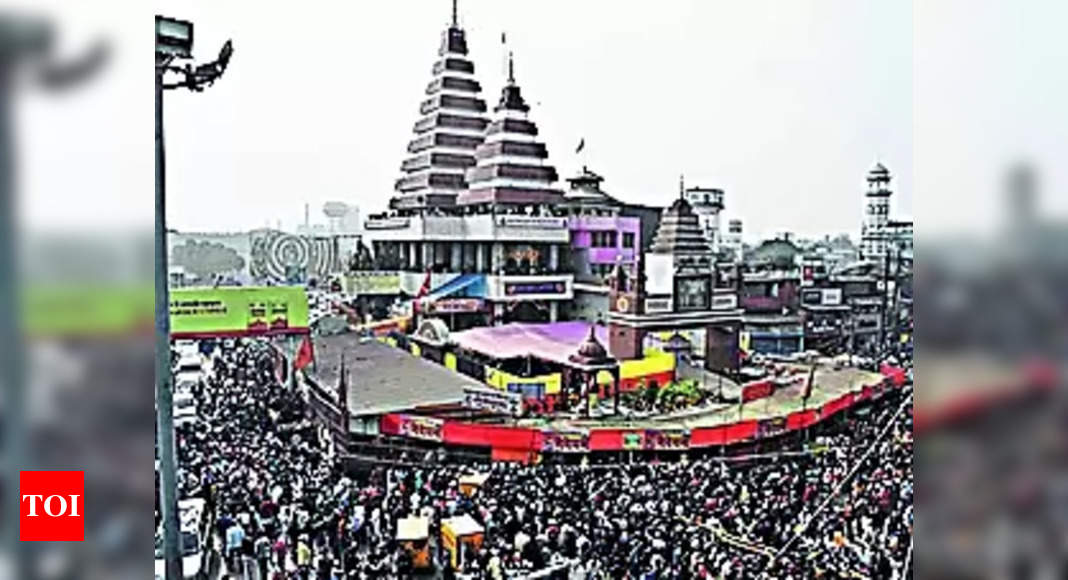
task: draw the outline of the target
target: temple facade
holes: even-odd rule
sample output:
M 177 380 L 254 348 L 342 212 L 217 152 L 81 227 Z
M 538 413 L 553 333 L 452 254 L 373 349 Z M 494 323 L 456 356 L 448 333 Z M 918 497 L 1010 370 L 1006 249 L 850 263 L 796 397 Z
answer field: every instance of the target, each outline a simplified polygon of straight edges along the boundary
M 560 315 L 560 304 L 573 298 L 573 274 L 561 263 L 570 243 L 568 219 L 561 207 L 565 193 L 557 187 L 558 173 L 549 162 L 546 145 L 538 140 L 538 126 L 528 118 L 530 110 L 515 79 L 514 64 L 509 56 L 509 73 L 496 106 L 488 113 L 468 50 L 465 33 L 456 20 L 455 15 L 445 33 L 408 150 L 388 213 L 368 217 L 364 228 L 377 256 L 385 256 L 399 267 L 402 293 L 420 297 L 435 314 L 445 315 L 454 328 L 519 321 L 529 322 L 556 321 Z
M 644 357 L 648 334 L 661 331 L 695 330 L 703 339 L 688 356 L 701 361 L 705 369 L 730 374 L 738 369 L 739 337 L 742 315 L 738 302 L 737 271 L 733 264 L 720 264 L 706 236 L 698 215 L 685 197 L 684 187 L 680 186 L 679 198 L 663 214 L 649 251 L 641 254 L 634 268 L 617 267 L 610 285 L 609 351 L 618 361 Z

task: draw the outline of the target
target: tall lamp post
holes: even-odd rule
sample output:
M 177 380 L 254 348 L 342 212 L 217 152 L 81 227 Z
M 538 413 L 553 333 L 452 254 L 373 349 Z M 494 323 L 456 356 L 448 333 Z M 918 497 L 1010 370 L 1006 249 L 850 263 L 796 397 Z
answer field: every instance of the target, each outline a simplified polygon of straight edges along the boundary
M 176 485 L 169 316 L 167 233 L 166 222 L 165 165 L 163 124 L 163 91 L 182 87 L 198 93 L 223 75 L 232 54 L 232 44 L 229 40 L 224 44 L 217 60 L 206 64 L 178 66 L 176 61 L 192 59 L 193 27 L 191 22 L 156 15 L 155 74 L 155 338 L 155 380 L 160 462 L 160 500 L 162 515 L 165 580 L 181 580 L 183 576 Z M 167 76 L 175 79 L 168 83 Z

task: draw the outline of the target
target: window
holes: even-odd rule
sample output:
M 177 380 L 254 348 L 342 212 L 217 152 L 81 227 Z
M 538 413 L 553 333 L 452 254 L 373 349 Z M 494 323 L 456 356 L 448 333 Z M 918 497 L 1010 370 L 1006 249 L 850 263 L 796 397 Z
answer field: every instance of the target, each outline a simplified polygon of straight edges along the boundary
M 635 248 L 635 233 L 623 233 L 623 248 Z
M 591 243 L 592 247 L 615 247 L 617 243 L 617 231 L 594 231 L 591 236 Z

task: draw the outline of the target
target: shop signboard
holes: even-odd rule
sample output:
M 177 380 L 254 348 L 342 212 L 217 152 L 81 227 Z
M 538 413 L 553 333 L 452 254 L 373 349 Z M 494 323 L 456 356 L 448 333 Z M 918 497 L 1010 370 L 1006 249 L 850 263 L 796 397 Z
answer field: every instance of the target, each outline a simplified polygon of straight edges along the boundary
M 464 407 L 471 409 L 481 410 L 510 415 L 519 415 L 522 410 L 522 398 L 520 394 L 512 392 L 466 387 L 464 391 Z
M 543 437 L 542 452 L 571 453 L 583 453 L 589 451 L 589 432 L 582 430 L 570 430 L 566 431 L 558 430 L 544 430 Z
M 402 415 L 400 418 L 399 433 L 403 436 L 435 442 L 439 442 L 443 441 L 443 433 L 444 421 L 435 418 L 407 415 Z
M 482 312 L 485 308 L 485 304 L 484 300 L 477 298 L 448 298 L 434 301 L 429 304 L 427 308 L 429 312 L 436 314 L 473 313 Z
M 506 282 L 504 285 L 504 293 L 508 296 L 543 295 L 565 295 L 567 292 L 567 285 L 565 281 L 557 280 L 555 281 L 525 282 Z

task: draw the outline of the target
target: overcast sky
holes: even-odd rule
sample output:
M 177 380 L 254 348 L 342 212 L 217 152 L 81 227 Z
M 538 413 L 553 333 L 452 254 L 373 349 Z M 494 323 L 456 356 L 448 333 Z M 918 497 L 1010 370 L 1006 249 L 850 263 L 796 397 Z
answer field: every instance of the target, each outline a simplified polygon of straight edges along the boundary
M 788 229 L 807 234 L 858 230 L 865 172 L 879 159 L 895 174 L 895 211 L 911 214 L 911 11 L 907 3 L 809 2 L 669 2 L 460 0 L 461 19 L 486 100 L 495 103 L 504 77 L 502 31 L 515 55 L 517 76 L 554 163 L 565 177 L 581 163 L 574 150 L 581 137 L 586 139 L 585 163 L 606 177 L 605 189 L 624 200 L 665 205 L 676 192 L 680 172 L 689 184 L 725 188 L 728 215 L 742 217 L 753 236 Z M 167 93 L 166 118 L 171 226 L 186 230 L 242 229 L 281 221 L 288 228 L 303 218 L 303 203 L 311 203 L 313 222 L 322 220 L 321 203 L 333 199 L 359 204 L 365 213 L 384 209 L 399 170 L 450 9 L 449 0 L 404 0 L 381 2 L 246 3 L 209 1 L 163 3 L 162 11 L 195 21 L 197 57 L 209 59 L 228 36 L 234 38 L 235 56 L 224 79 L 202 94 Z
M 587 164 L 606 177 L 605 189 L 627 201 L 665 204 L 675 195 L 680 172 L 690 184 L 725 188 L 728 217 L 742 217 L 751 239 L 788 229 L 804 234 L 858 232 L 865 172 L 879 159 L 895 174 L 893 213 L 909 217 L 915 197 L 920 228 L 987 223 L 997 220 L 999 175 L 1007 161 L 1022 157 L 1041 162 L 1048 191 L 1064 184 L 1064 123 L 1066 45 L 1061 29 L 1068 3 L 1050 1 L 944 0 L 934 3 L 835 1 L 757 1 L 461 0 L 460 10 L 486 100 L 494 103 L 503 79 L 502 30 L 516 54 L 516 72 L 554 162 L 565 177 L 579 165 L 573 147 L 585 136 Z M 225 78 L 203 93 L 168 92 L 166 104 L 170 224 L 184 230 L 237 230 L 282 221 L 288 228 L 302 220 L 304 202 L 312 203 L 314 220 L 324 200 L 356 202 L 367 212 L 381 211 L 391 194 L 449 11 L 449 0 L 253 2 L 167 0 L 156 4 L 156 11 L 196 21 L 196 57 L 209 60 L 228 36 L 237 51 Z M 25 0 L 30 7 L 60 3 L 63 51 L 76 52 L 94 32 L 105 30 L 118 50 L 102 80 L 70 97 L 26 99 L 20 109 L 24 216 L 33 224 L 94 226 L 150 224 L 152 167 L 148 120 L 151 115 L 151 3 L 117 0 L 103 11 L 97 3 Z M 1045 206 L 1068 205 L 1068 196 L 1048 197 Z

